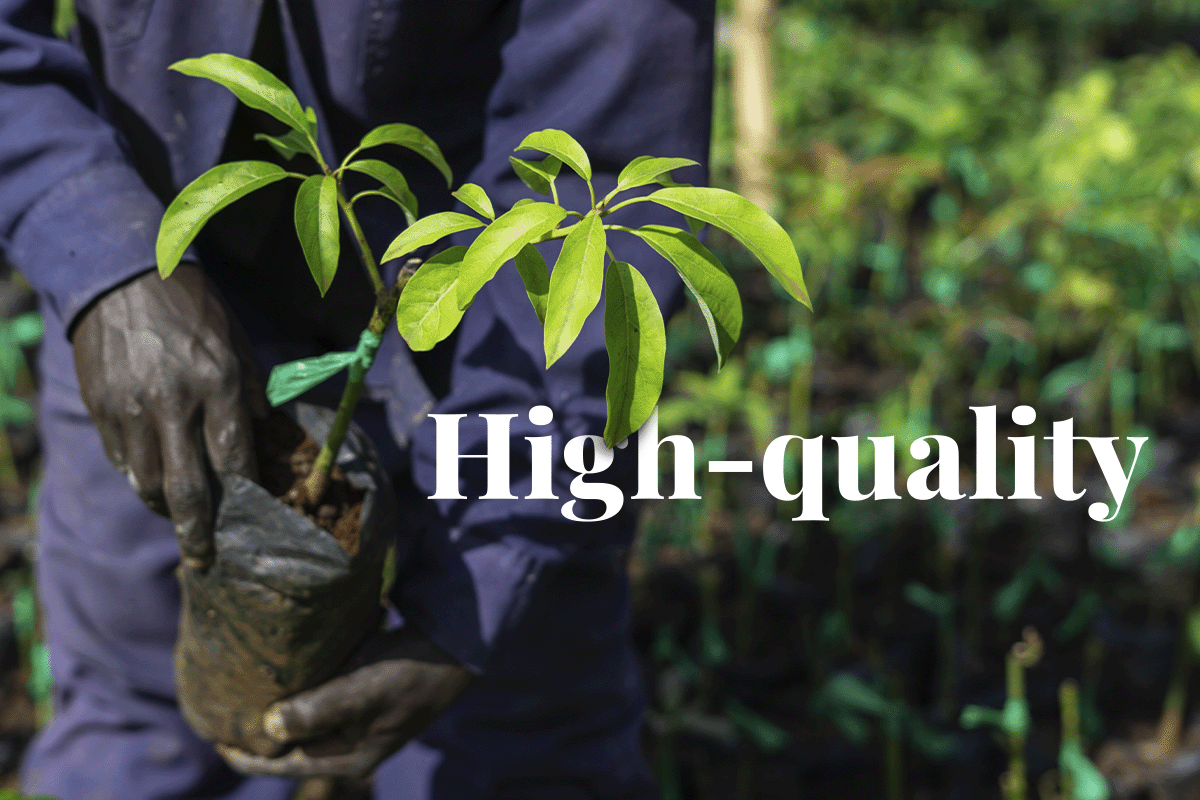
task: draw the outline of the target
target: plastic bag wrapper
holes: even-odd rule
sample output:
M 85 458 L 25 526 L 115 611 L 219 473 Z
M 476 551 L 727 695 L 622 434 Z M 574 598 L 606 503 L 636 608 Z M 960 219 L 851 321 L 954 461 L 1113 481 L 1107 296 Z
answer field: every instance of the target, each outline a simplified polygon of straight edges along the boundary
M 216 560 L 204 573 L 180 566 L 182 597 L 181 624 L 174 656 L 178 698 L 185 719 L 202 738 L 262 755 L 275 755 L 281 747 L 262 730 L 262 714 L 271 703 L 332 678 L 354 650 L 382 623 L 381 584 L 387 549 L 395 533 L 395 501 L 390 481 L 364 431 L 352 424 L 336 463 L 353 486 L 364 491 L 358 549 L 353 556 L 330 534 L 250 480 L 234 475 L 223 479 L 215 526 Z M 331 410 L 299 403 L 284 409 L 316 442 L 323 442 L 335 415 Z

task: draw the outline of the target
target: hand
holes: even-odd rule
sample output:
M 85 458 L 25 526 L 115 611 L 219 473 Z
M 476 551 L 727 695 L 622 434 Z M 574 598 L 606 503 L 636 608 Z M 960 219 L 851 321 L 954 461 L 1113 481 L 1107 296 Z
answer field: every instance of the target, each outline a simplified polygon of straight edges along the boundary
M 153 511 L 172 517 L 185 565 L 204 570 L 213 560 L 212 501 L 206 462 L 219 474 L 239 474 L 257 480 L 250 415 L 265 417 L 269 411 L 259 370 L 249 352 L 244 333 L 198 265 L 183 262 L 166 281 L 153 270 L 105 294 L 83 313 L 71 336 L 83 401 L 96 425 L 109 460 L 126 475 L 134 489 Z
M 217 746 L 222 756 L 240 772 L 297 778 L 322 777 L 366 778 L 380 764 L 440 715 L 474 679 L 471 673 L 417 631 L 408 628 L 379 634 L 362 647 L 343 674 L 314 689 L 307 690 L 271 706 L 263 716 L 266 733 L 282 743 L 296 745 L 282 756 L 267 759 L 231 747 Z

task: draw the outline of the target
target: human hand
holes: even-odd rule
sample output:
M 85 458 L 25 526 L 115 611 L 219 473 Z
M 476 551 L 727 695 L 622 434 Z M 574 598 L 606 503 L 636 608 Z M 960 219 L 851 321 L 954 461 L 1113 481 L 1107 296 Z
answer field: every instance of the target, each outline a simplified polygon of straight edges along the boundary
M 362 647 L 342 674 L 319 686 L 299 693 L 272 705 L 263 716 L 266 734 L 292 748 L 279 757 L 262 757 L 219 744 L 218 750 L 228 763 L 240 772 L 298 778 L 319 777 L 366 778 L 383 761 L 429 725 L 461 694 L 474 678 L 472 674 L 423 635 L 410 628 L 377 634 Z
M 198 265 L 183 262 L 168 280 L 152 270 L 102 296 L 82 315 L 71 336 L 83 401 L 96 425 L 109 460 L 128 477 L 133 488 L 151 509 L 173 519 L 184 564 L 202 570 L 213 560 L 213 511 L 207 464 L 218 474 L 236 473 L 256 481 L 257 474 L 250 415 L 265 417 L 269 411 L 260 372 L 249 352 L 243 331 Z

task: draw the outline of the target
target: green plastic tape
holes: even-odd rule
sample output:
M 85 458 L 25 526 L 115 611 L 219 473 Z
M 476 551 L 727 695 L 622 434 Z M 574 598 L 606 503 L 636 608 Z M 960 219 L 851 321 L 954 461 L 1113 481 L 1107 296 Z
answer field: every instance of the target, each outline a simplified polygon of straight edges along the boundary
M 266 391 L 269 402 L 274 406 L 278 406 L 295 398 L 348 367 L 350 371 L 349 377 L 351 381 L 360 381 L 372 364 L 383 338 L 366 330 L 361 335 L 357 348 L 351 352 L 338 352 L 312 358 L 298 360 L 277 366 L 271 372 Z

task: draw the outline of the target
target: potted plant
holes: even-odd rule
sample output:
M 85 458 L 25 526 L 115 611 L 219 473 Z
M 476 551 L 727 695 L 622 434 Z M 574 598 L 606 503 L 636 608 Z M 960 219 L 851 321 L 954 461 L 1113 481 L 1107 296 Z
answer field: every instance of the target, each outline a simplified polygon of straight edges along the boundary
M 378 622 L 378 594 L 393 504 L 368 442 L 350 422 L 386 326 L 393 323 L 413 350 L 428 350 L 451 333 L 479 290 L 509 261 L 515 262 L 543 332 L 548 367 L 568 349 L 605 293 L 605 339 L 609 360 L 605 446 L 614 446 L 640 427 L 653 411 L 662 390 L 666 330 L 656 299 L 636 266 L 616 260 L 606 243 L 609 235 L 635 235 L 673 264 L 700 306 L 721 365 L 739 336 L 743 314 L 737 289 L 730 275 L 695 235 L 706 224 L 723 230 L 751 250 L 792 297 L 810 307 L 796 251 L 784 230 L 764 211 L 733 192 L 674 183 L 670 171 L 696 163 L 687 159 L 641 156 L 624 167 L 612 192 L 597 198 L 587 153 L 568 133 L 555 129 L 532 133 L 516 148 L 544 152 L 542 160 L 510 159 L 523 183 L 549 201 L 522 200 L 500 215 L 481 187 L 467 183 L 453 193 L 474 215 L 448 211 L 421 217 L 404 175 L 384 161 L 359 155 L 386 144 L 403 146 L 427 158 L 451 184 L 451 171 L 435 142 L 415 127 L 399 123 L 375 127 L 336 167 L 325 162 L 315 117 L 278 78 L 253 62 L 223 53 L 178 62 L 171 68 L 225 85 L 244 103 L 283 122 L 290 130 L 279 138 L 258 134 L 285 157 L 308 153 L 321 171 L 309 176 L 263 160 L 218 164 L 184 188 L 165 211 L 156 246 L 161 277 L 168 278 L 193 239 L 215 213 L 255 190 L 281 180 L 297 179 L 295 225 L 309 269 L 323 296 L 337 272 L 342 217 L 348 224 L 376 293 L 376 303 L 357 348 L 282 365 L 273 371 L 266 392 L 277 406 L 346 368 L 349 378 L 335 414 L 304 410 L 295 415 L 312 440 L 308 455 L 287 456 L 294 483 L 273 489 L 293 509 L 273 500 L 269 491 L 237 477 L 225 480 L 217 518 L 217 561 L 204 573 L 181 567 L 184 600 L 177 660 L 180 704 L 189 720 L 205 738 L 265 754 L 276 747 L 261 731 L 261 712 L 270 702 L 326 679 Z M 397 204 L 409 222 L 377 261 L 367 242 L 353 206 L 365 195 L 382 195 Z M 654 224 L 634 228 L 605 221 L 615 211 L 647 201 L 682 213 L 691 230 Z M 456 232 L 480 229 L 471 246 L 453 246 L 422 262 L 410 260 L 393 285 L 385 286 L 378 264 L 410 255 Z M 558 190 L 563 164 L 589 187 L 590 207 L 570 210 L 559 204 Z M 335 540 L 338 520 L 316 516 L 336 498 L 346 516 L 361 515 L 361 530 Z M 349 171 L 368 175 L 379 187 L 347 198 L 342 180 Z M 551 272 L 535 245 L 560 240 L 562 249 Z M 629 192 L 657 185 L 651 194 Z

